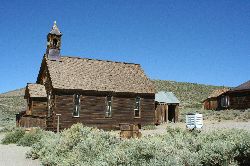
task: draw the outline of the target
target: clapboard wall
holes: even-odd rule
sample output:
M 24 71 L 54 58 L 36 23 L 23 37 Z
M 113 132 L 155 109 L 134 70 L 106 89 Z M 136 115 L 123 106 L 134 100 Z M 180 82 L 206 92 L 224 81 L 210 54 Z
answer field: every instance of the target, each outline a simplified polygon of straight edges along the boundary
M 117 129 L 121 123 L 130 123 L 142 125 L 153 124 L 154 122 L 154 95 L 148 96 L 141 96 L 141 114 L 140 118 L 135 118 L 134 116 L 135 96 L 113 96 L 112 101 L 112 117 L 110 118 L 105 117 L 106 105 L 106 96 L 99 96 L 81 95 L 81 102 L 80 117 L 73 117 L 72 113 L 74 109 L 73 95 L 55 95 L 55 105 L 53 109 L 54 114 L 61 114 L 60 119 L 60 127 L 61 129 L 65 128 L 69 128 L 72 124 L 80 122 L 87 126 L 92 126 L 104 129 Z M 57 123 L 56 119 L 53 123 Z M 53 125 L 56 126 L 56 124 Z
M 230 109 L 246 109 L 250 108 L 250 91 L 246 91 L 236 92 L 233 91 L 233 92 L 228 93 L 230 100 Z
M 41 117 L 47 116 L 47 101 L 44 99 L 32 99 L 32 110 L 31 114 L 34 116 L 41 116 L 39 117 L 43 116 Z

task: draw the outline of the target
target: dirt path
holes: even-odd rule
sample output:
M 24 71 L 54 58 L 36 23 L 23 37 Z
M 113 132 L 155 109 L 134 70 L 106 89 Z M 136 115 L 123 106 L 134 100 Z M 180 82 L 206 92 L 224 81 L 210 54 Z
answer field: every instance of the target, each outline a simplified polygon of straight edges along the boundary
M 215 121 L 204 121 L 204 125 L 202 130 L 205 131 L 209 131 L 219 129 L 231 129 L 235 128 L 238 129 L 242 129 L 246 130 L 250 132 L 250 121 L 246 122 L 227 121 L 225 121 L 219 122 Z M 185 123 L 169 123 L 165 124 L 162 124 L 158 126 L 157 125 L 155 130 L 141 130 L 141 131 L 144 136 L 148 135 L 157 134 L 161 134 L 165 132 L 166 132 L 167 125 L 168 126 L 175 127 L 186 128 Z
M 17 146 L 15 144 L 5 145 L 0 144 L 0 166 L 39 166 L 40 164 L 39 160 L 26 159 L 25 157 L 25 153 L 31 148 L 27 147 Z M 4 133 L 0 133 L 0 141 L 1 141 L 4 135 L 2 134 Z

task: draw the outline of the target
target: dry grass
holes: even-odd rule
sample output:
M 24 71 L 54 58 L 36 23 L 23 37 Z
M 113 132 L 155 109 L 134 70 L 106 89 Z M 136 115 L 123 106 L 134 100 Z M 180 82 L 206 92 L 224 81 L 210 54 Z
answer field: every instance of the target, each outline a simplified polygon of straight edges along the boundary
M 197 109 L 193 108 L 185 108 L 187 109 L 182 109 L 180 110 L 180 114 L 179 118 L 180 122 L 185 122 L 185 115 L 188 113 L 199 113 L 203 114 L 203 118 L 204 120 L 217 121 L 219 122 L 225 120 L 232 120 L 240 122 L 245 122 L 250 120 L 250 109 L 246 110 L 222 110 L 218 111 L 210 110 Z

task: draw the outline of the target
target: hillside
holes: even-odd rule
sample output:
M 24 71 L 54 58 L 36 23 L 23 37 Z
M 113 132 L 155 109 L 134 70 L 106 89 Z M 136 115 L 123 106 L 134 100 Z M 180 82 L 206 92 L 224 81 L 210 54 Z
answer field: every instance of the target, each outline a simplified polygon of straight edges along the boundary
M 202 106 L 201 102 L 208 97 L 211 92 L 216 89 L 220 89 L 224 87 L 222 86 L 216 86 L 193 83 L 181 82 L 172 81 L 156 80 L 151 80 L 154 82 L 156 90 L 159 91 L 166 91 L 173 92 L 181 102 L 180 105 L 186 107 L 197 108 L 201 108 Z
M 207 85 L 192 83 L 181 82 L 171 81 L 156 80 L 152 80 L 154 83 L 157 91 L 161 91 L 161 90 L 173 92 L 179 99 L 181 102 L 181 106 L 193 108 L 195 107 L 197 108 L 201 108 L 201 101 L 205 99 L 213 90 L 223 88 L 222 86 L 215 86 Z M 24 88 L 21 89 L 15 90 L 1 94 L 0 95 L 0 125 L 3 124 L 7 123 L 10 121 L 14 122 L 15 117 L 15 113 L 16 113 L 26 108 L 26 102 L 24 98 L 23 99 L 24 93 Z
M 22 89 L 18 89 L 4 93 L 0 94 L 0 97 L 8 97 L 19 96 L 23 96 L 25 92 L 25 88 L 20 88 Z
M 24 96 L 24 88 L 20 89 L 19 89 L 1 94 L 0 95 L 0 115 L 1 113 L 0 120 L 0 126 L 3 125 L 4 125 L 10 122 L 15 122 L 15 114 L 24 109 L 25 109 L 26 105 L 26 102 L 23 96 Z

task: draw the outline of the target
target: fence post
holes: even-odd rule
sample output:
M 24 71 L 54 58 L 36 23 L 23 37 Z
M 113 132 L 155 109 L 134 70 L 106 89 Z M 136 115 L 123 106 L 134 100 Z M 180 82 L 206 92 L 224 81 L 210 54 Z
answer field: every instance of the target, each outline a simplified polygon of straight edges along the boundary
M 59 117 L 62 115 L 60 114 L 56 114 L 57 118 L 57 133 L 59 133 L 60 127 L 59 129 L 60 119 Z

